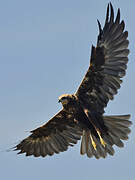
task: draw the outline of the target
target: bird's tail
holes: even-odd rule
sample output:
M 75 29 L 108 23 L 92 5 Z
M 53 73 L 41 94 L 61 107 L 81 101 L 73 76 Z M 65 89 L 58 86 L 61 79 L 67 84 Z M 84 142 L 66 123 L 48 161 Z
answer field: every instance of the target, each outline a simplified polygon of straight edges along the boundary
M 104 124 L 107 128 L 108 129 L 106 133 L 102 133 L 101 130 L 96 129 L 96 130 L 98 137 L 94 136 L 90 130 L 83 130 L 83 132 L 81 144 L 81 148 L 80 152 L 82 155 L 85 154 L 89 157 L 95 156 L 98 160 L 101 157 L 105 158 L 107 155 L 108 154 L 112 155 L 114 154 L 114 150 L 112 146 L 115 144 L 115 145 L 119 147 L 123 147 L 124 145 L 122 141 L 120 140 L 127 140 L 128 138 L 128 134 L 130 133 L 130 129 L 129 128 L 131 125 L 132 124 L 130 120 L 129 122 L 130 115 L 121 115 L 117 116 L 103 116 L 103 117 Z

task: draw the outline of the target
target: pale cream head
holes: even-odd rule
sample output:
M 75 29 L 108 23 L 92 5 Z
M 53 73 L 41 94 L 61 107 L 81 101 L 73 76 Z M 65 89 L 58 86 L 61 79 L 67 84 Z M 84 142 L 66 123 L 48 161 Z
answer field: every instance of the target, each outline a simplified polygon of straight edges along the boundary
M 68 94 L 64 94 L 59 97 L 59 101 L 57 101 L 62 103 L 62 105 L 67 105 L 69 102 L 73 97 L 73 95 Z

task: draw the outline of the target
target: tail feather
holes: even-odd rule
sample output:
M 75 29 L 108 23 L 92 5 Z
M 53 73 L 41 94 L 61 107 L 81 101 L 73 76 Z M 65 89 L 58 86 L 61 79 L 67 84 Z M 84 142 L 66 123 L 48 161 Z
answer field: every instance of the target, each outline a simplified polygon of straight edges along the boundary
M 91 143 L 89 133 L 87 131 L 86 136 L 86 146 L 87 144 L 86 151 L 87 155 L 89 158 L 93 156 L 93 152 Z
M 94 156 L 98 159 L 101 157 L 104 158 L 108 155 L 106 154 L 114 155 L 114 152 L 113 145 L 115 145 L 119 147 L 123 147 L 124 145 L 122 141 L 123 140 L 127 140 L 128 138 L 128 134 L 132 131 L 128 128 L 132 125 L 131 121 L 129 121 L 130 115 L 121 115 L 119 116 L 103 116 L 104 125 L 106 126 L 108 130 L 106 133 L 102 134 L 102 132 L 97 131 L 97 129 L 96 128 L 97 133 L 99 136 L 99 138 L 95 137 L 91 132 L 90 130 L 83 130 L 83 132 L 81 146 L 80 152 L 82 155 L 87 154 L 88 157 L 90 158 Z
M 125 133 L 125 131 L 121 129 L 116 127 L 117 128 L 113 127 L 112 127 L 110 132 L 114 135 L 118 137 L 123 140 L 127 140 L 128 138 L 127 130 Z
M 113 124 L 110 120 L 106 126 L 107 126 L 107 127 L 112 129 L 116 129 L 121 132 L 124 133 L 128 134 L 132 131 L 129 129 L 129 122 L 128 120 L 127 127 L 125 126 L 122 125 L 124 124 L 116 123 L 115 127 L 114 124 L 114 122 Z M 116 127 L 116 125 L 117 125 L 117 126 Z
M 107 155 L 105 150 L 100 143 L 96 138 L 95 136 L 90 133 L 90 131 L 87 131 L 83 130 L 83 134 L 81 144 L 80 154 L 85 155 L 83 154 L 88 154 L 86 155 L 90 158 L 94 156 L 97 158 L 95 159 L 99 159 L 101 157 L 105 158 L 106 156 Z M 93 144 L 94 143 L 96 144 Z
M 84 155 L 86 152 L 86 133 L 83 129 L 83 132 L 81 144 L 80 154 Z
M 118 127 L 120 126 L 121 128 L 121 126 L 126 127 L 126 128 L 131 126 L 132 122 L 130 120 L 129 122 L 130 115 L 121 115 L 117 116 L 105 116 L 103 117 L 104 119 L 105 124 L 107 121 L 107 125 L 111 124 L 115 126 L 117 123 Z
M 90 145 L 92 152 L 96 159 L 99 159 L 100 157 L 100 153 L 96 150 L 97 146 L 96 142 L 95 141 L 95 136 L 93 135 L 90 136 L 94 139 L 93 140 L 92 142 L 91 138 L 90 141 Z M 93 141 L 95 142 L 95 144 L 94 143 L 93 145 Z M 95 145 L 96 144 L 96 148 Z
M 113 147 L 109 144 L 106 144 L 105 151 L 112 156 L 114 155 L 114 151 Z
M 124 145 L 122 141 L 121 141 L 119 137 L 117 137 L 117 135 L 111 132 L 108 132 L 109 135 L 115 145 L 119 147 L 124 147 Z
M 107 155 L 107 154 L 104 147 L 103 146 L 100 142 L 101 141 L 97 141 L 99 140 L 95 137 L 94 136 L 94 140 L 96 144 L 96 151 L 99 155 L 99 159 L 101 157 L 105 158 Z

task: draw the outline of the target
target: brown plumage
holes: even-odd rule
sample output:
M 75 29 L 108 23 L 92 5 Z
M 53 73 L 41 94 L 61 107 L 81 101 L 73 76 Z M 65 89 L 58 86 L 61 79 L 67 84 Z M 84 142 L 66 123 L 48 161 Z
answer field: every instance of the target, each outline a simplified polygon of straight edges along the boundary
M 128 35 L 128 31 L 124 31 L 125 26 L 124 21 L 120 21 L 120 10 L 118 9 L 117 15 L 114 21 L 114 13 L 113 8 L 111 3 L 108 4 L 106 18 L 103 30 L 98 20 L 99 33 L 96 47 L 92 46 L 91 52 L 90 65 L 86 74 L 83 80 L 76 93 L 71 95 L 67 94 L 63 95 L 59 97 L 59 102 L 61 102 L 64 108 L 59 112 L 49 121 L 44 125 L 32 131 L 30 136 L 20 142 L 15 148 L 15 150 L 20 150 L 18 154 L 26 153 L 26 156 L 34 155 L 36 157 L 40 156 L 44 157 L 47 155 L 52 155 L 56 153 L 62 152 L 67 150 L 69 146 L 73 146 L 82 137 L 80 154 L 85 154 L 89 157 L 95 156 L 97 159 L 101 157 L 105 158 L 108 154 L 113 155 L 114 153 L 113 144 L 119 147 L 123 147 L 123 143 L 122 140 L 127 140 L 130 132 L 129 126 L 131 125 L 131 121 L 129 121 L 130 115 L 112 116 L 104 116 L 104 109 L 107 105 L 108 101 L 113 99 L 119 88 L 122 82 L 121 78 L 125 75 L 125 71 L 127 67 L 128 58 L 129 50 L 127 49 L 129 42 L 127 39 Z

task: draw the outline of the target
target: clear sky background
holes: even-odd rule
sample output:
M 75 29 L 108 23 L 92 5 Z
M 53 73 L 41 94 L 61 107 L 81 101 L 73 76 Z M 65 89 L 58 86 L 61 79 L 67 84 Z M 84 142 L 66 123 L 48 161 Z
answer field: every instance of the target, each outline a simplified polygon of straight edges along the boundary
M 30 179 L 35 180 L 49 179 L 50 180 L 56 179 L 61 180 L 88 180 L 92 179 L 115 180 L 133 180 L 135 176 L 135 125 L 133 124 L 130 136 L 129 141 L 125 142 L 125 147 L 121 149 L 115 148 L 116 154 L 112 157 L 109 156 L 105 159 L 96 160 L 95 158 L 90 159 L 85 156 L 80 156 L 80 142 L 73 148 L 71 148 L 66 152 L 50 157 L 42 158 L 26 157 L 23 155 L 17 155 L 14 151 L 6 152 L 6 150 L 16 145 L 21 140 L 29 135 L 29 131 L 41 125 L 50 119 L 55 113 L 61 109 L 61 105 L 57 103 L 60 95 L 64 93 L 74 93 L 79 85 L 88 67 L 89 63 L 90 50 L 92 43 L 96 46 L 96 42 L 98 33 L 97 18 L 99 19 L 103 27 L 108 0 L 92 0 L 55 0 L 22 0 L 6 0 L 0 2 L 0 152 L 0 179 L 26 180 Z M 129 56 L 129 60 L 127 74 L 120 90 L 118 94 L 113 101 L 109 103 L 106 109 L 106 114 L 125 114 L 130 113 L 132 122 L 135 123 L 135 14 L 135 0 L 128 1 L 124 0 L 112 0 L 115 12 L 120 6 L 122 19 L 124 19 L 126 24 L 126 28 L 129 32 L 129 37 L 130 43 L 129 48 L 131 52 Z

